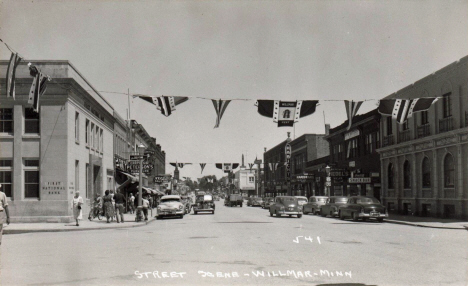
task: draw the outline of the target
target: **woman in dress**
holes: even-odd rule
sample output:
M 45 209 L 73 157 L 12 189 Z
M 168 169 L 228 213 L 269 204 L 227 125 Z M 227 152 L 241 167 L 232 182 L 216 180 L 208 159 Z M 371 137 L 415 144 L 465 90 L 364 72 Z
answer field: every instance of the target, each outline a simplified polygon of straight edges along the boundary
M 78 194 L 80 194 L 78 190 L 77 192 L 76 190 L 75 195 L 72 201 L 72 207 L 74 219 L 76 220 L 76 226 L 79 226 L 79 220 L 83 219 L 82 218 L 82 210 L 83 200 L 81 196 Z
M 112 196 L 109 194 L 109 190 L 107 190 L 105 191 L 105 195 L 103 198 L 103 206 L 105 215 L 107 219 L 107 223 L 110 223 L 110 217 L 111 219 L 114 215 L 114 211 L 113 202 Z

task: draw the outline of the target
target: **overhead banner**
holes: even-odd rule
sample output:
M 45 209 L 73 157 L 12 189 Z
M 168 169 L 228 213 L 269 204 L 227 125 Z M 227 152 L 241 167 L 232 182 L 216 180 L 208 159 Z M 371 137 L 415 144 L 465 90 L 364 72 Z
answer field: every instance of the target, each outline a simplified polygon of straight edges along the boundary
M 268 100 L 257 100 L 256 104 L 255 104 L 258 108 L 258 113 L 263 116 L 273 118 L 273 121 L 279 125 L 276 126 L 281 127 L 287 126 L 291 127 L 301 118 L 309 115 L 314 113 L 317 105 L 318 101 L 304 100 L 306 101 L 290 101 Z

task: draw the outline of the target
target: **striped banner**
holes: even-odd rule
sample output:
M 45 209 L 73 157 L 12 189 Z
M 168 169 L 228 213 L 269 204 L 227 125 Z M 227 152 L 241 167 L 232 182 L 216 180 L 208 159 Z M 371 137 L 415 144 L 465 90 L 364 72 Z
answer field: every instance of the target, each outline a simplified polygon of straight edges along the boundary
M 14 100 L 15 98 L 15 83 L 16 69 L 18 65 L 22 59 L 18 54 L 19 53 L 12 53 L 10 59 L 7 69 L 6 80 L 6 91 L 7 97 L 13 97 Z
M 230 102 L 230 100 L 223 100 L 219 99 L 221 100 L 212 100 L 212 102 L 216 111 L 217 116 L 216 119 L 216 123 L 214 127 L 214 128 L 218 128 L 220 124 L 221 119 L 227 107 Z
M 357 113 L 363 101 L 359 101 L 355 102 L 356 101 L 350 101 L 346 100 L 344 101 L 348 119 L 349 124 L 348 125 L 347 130 L 351 130 L 350 129 L 352 125 L 352 120 L 353 118 Z

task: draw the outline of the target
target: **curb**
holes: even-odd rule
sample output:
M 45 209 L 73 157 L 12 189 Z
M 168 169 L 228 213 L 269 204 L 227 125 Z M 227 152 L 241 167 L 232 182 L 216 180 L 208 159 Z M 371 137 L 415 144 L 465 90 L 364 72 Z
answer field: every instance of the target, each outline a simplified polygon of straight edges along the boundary
M 425 225 L 414 223 L 407 222 L 394 220 L 388 220 L 388 219 L 384 221 L 388 223 L 389 223 L 405 225 L 417 227 L 429 228 L 442 229 L 462 230 L 468 230 L 468 225 L 461 227 L 451 227 L 435 226 Z
M 125 226 L 121 225 L 109 227 L 99 228 L 81 228 L 59 229 L 39 229 L 35 230 L 31 229 L 19 229 L 15 230 L 15 229 L 10 230 L 6 229 L 3 230 L 3 235 L 16 234 L 32 233 L 45 232 L 64 232 L 79 231 L 100 230 L 114 229 L 127 228 L 132 228 L 144 226 L 156 220 L 157 219 L 153 218 L 149 220 L 140 224 L 134 225 L 129 225 Z

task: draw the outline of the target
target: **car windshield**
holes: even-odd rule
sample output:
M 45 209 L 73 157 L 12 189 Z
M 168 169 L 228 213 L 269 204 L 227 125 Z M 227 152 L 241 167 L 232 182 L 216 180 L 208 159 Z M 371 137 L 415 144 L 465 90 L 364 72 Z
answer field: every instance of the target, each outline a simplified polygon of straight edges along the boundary
M 348 199 L 346 198 L 336 198 L 335 201 L 335 203 L 346 203 Z
M 317 198 L 317 201 L 322 202 L 326 202 L 327 198 Z
M 307 202 L 307 199 L 303 198 L 298 198 L 298 201 L 301 202 Z
M 280 200 L 284 203 L 295 203 L 297 200 L 295 198 L 285 197 L 287 198 L 283 198 Z
M 168 199 L 163 199 L 162 198 L 161 203 L 174 202 L 180 202 L 180 199 L 176 198 L 166 198 Z
M 359 198 L 358 200 L 357 198 L 357 203 L 362 204 L 373 204 L 378 203 L 376 204 L 380 203 L 377 199 L 373 198 Z

